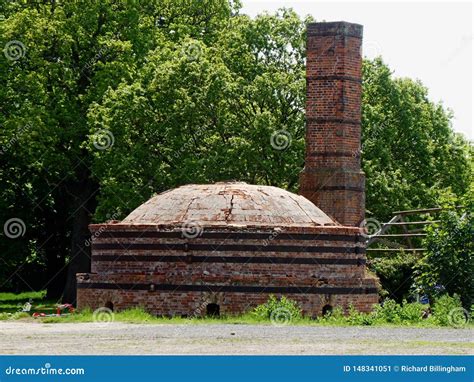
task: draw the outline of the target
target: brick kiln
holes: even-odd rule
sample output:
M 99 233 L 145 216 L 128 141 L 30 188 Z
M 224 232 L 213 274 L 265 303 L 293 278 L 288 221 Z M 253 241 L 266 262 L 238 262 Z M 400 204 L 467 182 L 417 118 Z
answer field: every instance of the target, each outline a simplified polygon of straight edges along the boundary
M 361 26 L 343 22 L 331 23 L 308 24 L 307 76 L 307 143 L 305 167 L 301 177 L 301 196 L 277 188 L 236 182 L 183 186 L 157 195 L 139 207 L 121 222 L 91 225 L 92 241 L 92 273 L 77 275 L 78 289 L 77 303 L 79 308 L 90 307 L 94 309 L 103 306 L 118 309 L 140 306 L 157 315 L 199 316 L 209 314 L 239 314 L 267 300 L 269 294 L 284 295 L 299 302 L 305 314 L 316 316 L 335 306 L 347 307 L 351 304 L 361 311 L 368 311 L 378 300 L 376 279 L 366 274 L 365 243 L 358 226 L 364 217 L 364 176 L 360 169 Z

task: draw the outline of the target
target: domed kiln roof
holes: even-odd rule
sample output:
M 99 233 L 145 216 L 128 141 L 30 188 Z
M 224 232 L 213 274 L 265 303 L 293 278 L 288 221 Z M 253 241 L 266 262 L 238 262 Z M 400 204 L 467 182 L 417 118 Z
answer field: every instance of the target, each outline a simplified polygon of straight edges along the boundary
M 276 187 L 252 185 L 240 182 L 200 185 L 187 185 L 164 192 L 152 198 L 137 208 L 120 223 L 127 224 L 143 224 L 180 225 L 191 222 L 196 222 L 203 226 L 246 226 L 250 227 L 269 226 L 319 226 L 324 225 L 334 226 L 339 225 L 306 198 Z

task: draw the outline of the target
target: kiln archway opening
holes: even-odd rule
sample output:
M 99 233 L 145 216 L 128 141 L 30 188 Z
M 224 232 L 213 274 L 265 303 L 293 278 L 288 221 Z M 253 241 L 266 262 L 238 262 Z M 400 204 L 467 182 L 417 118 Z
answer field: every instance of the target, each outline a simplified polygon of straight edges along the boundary
M 206 315 L 212 317 L 219 317 L 220 315 L 220 307 L 219 305 L 214 303 L 211 303 L 206 306 Z
M 323 306 L 322 310 L 322 314 L 323 316 L 330 315 L 332 314 L 333 308 L 331 305 L 327 304 L 328 305 Z

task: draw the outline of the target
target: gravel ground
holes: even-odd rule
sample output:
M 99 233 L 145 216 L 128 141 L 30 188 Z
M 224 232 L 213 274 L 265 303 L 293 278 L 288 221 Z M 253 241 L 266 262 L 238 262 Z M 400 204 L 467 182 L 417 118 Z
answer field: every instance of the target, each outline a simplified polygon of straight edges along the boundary
M 58 323 L 52 324 L 0 321 L 0 354 L 474 354 L 474 330 L 470 329 L 393 328 L 387 327 L 350 327 L 284 326 L 280 327 L 257 325 L 212 325 L 130 324 L 116 322 L 108 323 Z

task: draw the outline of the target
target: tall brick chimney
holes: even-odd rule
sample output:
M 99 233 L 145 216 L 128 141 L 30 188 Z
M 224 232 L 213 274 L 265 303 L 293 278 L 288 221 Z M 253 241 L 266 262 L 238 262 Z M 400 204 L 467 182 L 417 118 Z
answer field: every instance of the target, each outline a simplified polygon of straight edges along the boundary
M 309 23 L 307 31 L 307 59 L 306 74 L 307 78 L 306 105 L 306 150 L 305 167 L 300 178 L 300 193 L 343 225 L 358 226 L 365 217 L 365 177 L 360 167 L 361 127 L 361 47 L 363 26 L 344 22 Z

